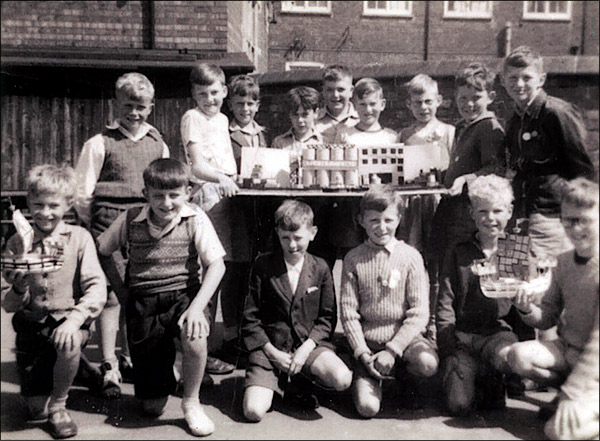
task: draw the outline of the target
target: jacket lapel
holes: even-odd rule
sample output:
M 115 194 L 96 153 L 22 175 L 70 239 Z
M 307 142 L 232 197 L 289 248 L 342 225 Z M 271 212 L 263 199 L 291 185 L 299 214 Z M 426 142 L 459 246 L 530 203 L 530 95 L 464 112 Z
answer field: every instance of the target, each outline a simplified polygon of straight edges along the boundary
M 285 264 L 281 253 L 273 255 L 272 264 L 273 272 L 270 281 L 276 292 L 279 295 L 289 303 L 291 303 L 293 296 L 287 272 L 287 268 Z
M 315 263 L 314 258 L 310 255 L 306 253 L 305 258 L 299 278 L 297 287 L 295 295 L 299 298 L 305 295 L 311 281 L 313 277 L 314 271 L 314 267 Z

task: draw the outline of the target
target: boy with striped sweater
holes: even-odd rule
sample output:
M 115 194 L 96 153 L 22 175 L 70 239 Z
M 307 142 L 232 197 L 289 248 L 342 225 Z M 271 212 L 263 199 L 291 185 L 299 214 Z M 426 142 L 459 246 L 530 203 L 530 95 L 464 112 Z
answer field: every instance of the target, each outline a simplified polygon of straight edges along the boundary
M 401 218 L 402 202 L 400 196 L 390 188 L 376 187 L 365 194 L 360 203 L 359 224 L 365 229 L 368 239 L 362 244 L 347 253 L 343 263 L 341 297 L 341 319 L 345 334 L 355 357 L 352 392 L 355 405 L 359 414 L 364 417 L 373 417 L 379 412 L 382 394 L 381 381 L 392 374 L 400 361 L 405 362 L 408 373 L 428 378 L 437 372 L 438 361 L 435 346 L 424 337 L 429 315 L 429 283 L 422 257 L 416 249 L 394 237 Z

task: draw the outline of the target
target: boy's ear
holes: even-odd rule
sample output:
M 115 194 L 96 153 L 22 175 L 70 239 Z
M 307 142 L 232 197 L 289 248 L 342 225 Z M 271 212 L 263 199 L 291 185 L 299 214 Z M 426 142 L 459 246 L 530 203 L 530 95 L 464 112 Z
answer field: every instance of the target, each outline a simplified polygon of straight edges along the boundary
M 142 188 L 142 194 L 147 201 L 148 199 L 147 190 L 144 186 L 144 188 Z
M 412 104 L 410 99 L 406 99 L 405 103 L 408 109 L 409 108 L 410 110 L 411 104 Z
M 383 98 L 381 100 L 382 107 L 381 105 L 381 110 L 384 110 L 386 106 L 386 100 L 387 99 Z
M 508 208 L 508 212 L 510 217 L 512 218 L 513 211 L 514 207 L 515 206 L 511 203 Z
M 539 82 L 540 82 L 539 86 L 541 89 L 545 83 L 546 77 L 546 73 L 541 73 L 540 76 Z
M 192 187 L 190 186 L 186 186 L 185 192 L 188 202 L 190 199 L 192 191 Z
M 493 102 L 496 97 L 496 92 L 494 91 L 488 91 L 488 95 L 490 102 Z
M 225 98 L 228 94 L 228 89 L 227 85 L 223 84 L 223 90 L 224 96 Z
M 312 226 L 311 229 L 311 240 L 310 238 L 311 242 L 315 237 L 318 231 L 318 227 L 316 226 Z

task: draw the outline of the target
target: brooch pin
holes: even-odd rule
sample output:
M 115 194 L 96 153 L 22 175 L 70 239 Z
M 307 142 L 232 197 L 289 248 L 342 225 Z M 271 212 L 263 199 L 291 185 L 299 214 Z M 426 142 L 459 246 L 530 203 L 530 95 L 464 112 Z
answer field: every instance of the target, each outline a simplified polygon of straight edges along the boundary
M 532 139 L 533 138 L 537 137 L 538 134 L 537 131 L 534 131 L 530 133 L 528 132 L 523 133 L 522 138 L 523 140 L 528 141 Z

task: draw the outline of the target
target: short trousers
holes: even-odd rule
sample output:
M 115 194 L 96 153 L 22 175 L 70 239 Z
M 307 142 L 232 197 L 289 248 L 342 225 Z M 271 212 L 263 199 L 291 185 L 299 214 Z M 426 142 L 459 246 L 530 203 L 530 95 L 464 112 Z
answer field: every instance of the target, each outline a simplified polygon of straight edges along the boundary
M 266 357 L 261 349 L 256 350 L 262 352 L 267 362 L 261 365 L 249 362 L 246 372 L 245 381 L 245 387 L 254 386 L 261 386 L 272 390 L 281 394 L 285 391 L 288 380 L 288 375 L 276 369 Z M 310 369 L 311 366 L 318 356 L 327 351 L 334 352 L 331 348 L 324 346 L 317 346 L 309 355 L 301 371 L 296 377 L 303 376 L 306 378 L 313 378 Z M 272 366 L 271 370 L 265 367 L 266 363 Z
M 14 314 L 12 320 L 13 327 L 16 332 L 16 361 L 21 384 L 21 395 L 26 397 L 43 395 L 47 396 L 51 394 L 53 387 L 53 371 L 57 356 L 55 348 L 50 338 L 53 331 L 66 320 L 66 317 L 58 321 L 49 315 L 42 323 L 28 318 L 26 312 L 22 310 Z M 82 349 L 86 345 L 90 337 L 89 324 L 81 326 L 82 338 Z
M 177 323 L 181 316 L 187 309 L 197 292 L 198 288 L 183 290 L 177 290 L 147 295 L 143 295 L 134 291 L 130 295 L 126 311 L 126 318 L 133 370 L 135 397 L 142 399 L 162 398 L 172 394 L 176 388 L 176 380 L 173 372 L 176 350 L 175 340 L 180 336 L 180 329 Z M 209 308 L 205 308 L 204 314 L 209 322 Z

